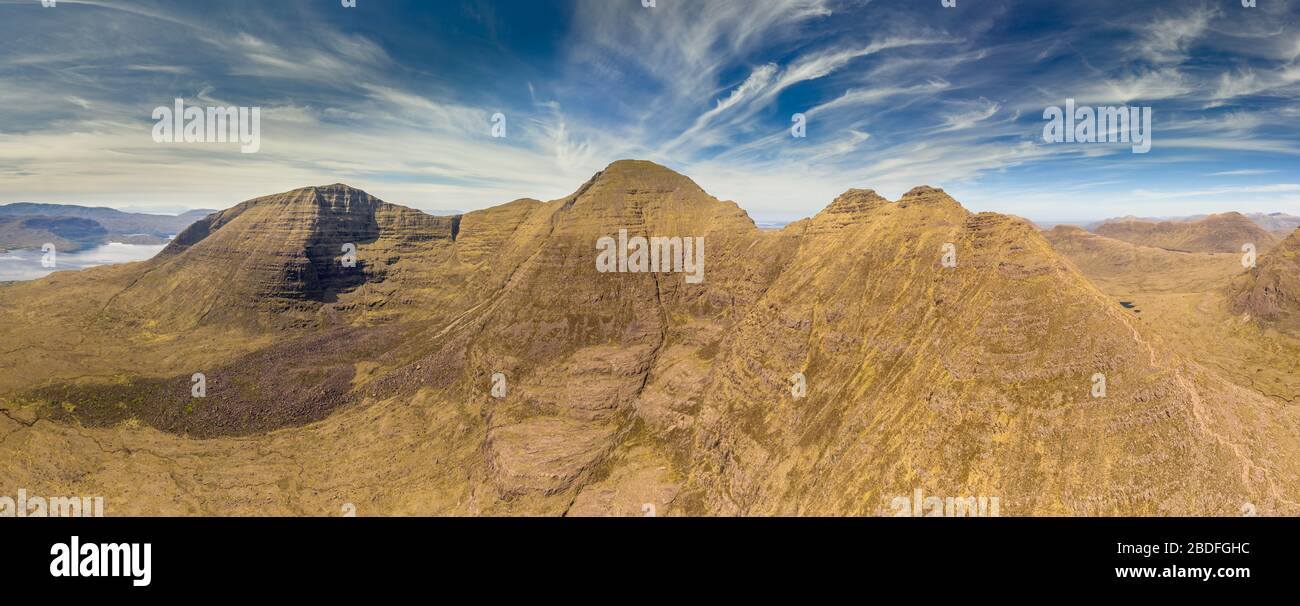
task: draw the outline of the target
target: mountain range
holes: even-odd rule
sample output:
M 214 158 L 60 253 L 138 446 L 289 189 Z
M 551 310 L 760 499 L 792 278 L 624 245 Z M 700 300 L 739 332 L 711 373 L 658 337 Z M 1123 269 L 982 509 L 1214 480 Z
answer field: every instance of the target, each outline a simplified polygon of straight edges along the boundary
M 915 494 L 999 498 L 1001 515 L 1219 515 L 1300 513 L 1300 414 L 1294 406 L 1296 332 L 1273 320 L 1295 312 L 1294 236 L 1276 247 L 1233 216 L 1207 218 L 1204 226 L 1040 230 L 1017 216 L 970 212 L 941 189 L 920 185 L 893 201 L 866 189 L 848 190 L 814 216 L 776 229 L 760 229 L 736 203 L 714 198 L 685 176 L 647 161 L 618 161 L 557 201 L 525 199 L 457 216 L 436 218 L 341 184 L 309 187 L 247 201 L 186 227 L 155 259 L 0 286 L 0 479 L 45 494 L 105 494 L 110 515 L 336 515 L 350 505 L 363 515 L 895 515 L 893 500 Z M 599 271 L 599 241 L 628 236 L 703 238 L 706 262 L 702 284 L 674 272 Z M 1237 265 L 1243 236 L 1262 244 L 1254 270 Z
M 161 244 L 197 220 L 215 211 L 202 209 L 189 211 L 178 215 L 160 215 L 123 212 L 112 208 L 57 204 L 15 203 L 0 206 L 0 249 L 40 248 L 46 243 L 52 243 L 60 250 L 71 251 L 94 246 L 112 241 L 133 244 Z
M 1264 230 L 1284 237 L 1300 227 L 1300 216 L 1279 212 L 1270 213 L 1229 213 L 1243 216 Z M 1080 226 L 1093 232 L 1100 226 L 1107 223 L 1145 222 L 1150 223 L 1173 222 L 1191 222 L 1200 221 L 1213 216 L 1206 214 L 1166 217 L 1138 217 L 1132 215 L 1088 223 Z
M 1259 251 L 1264 251 L 1276 244 L 1279 238 L 1244 215 L 1233 212 L 1180 221 L 1153 221 L 1130 218 L 1106 221 L 1091 229 L 1094 233 L 1127 242 L 1183 252 L 1241 252 L 1244 245 L 1251 244 Z

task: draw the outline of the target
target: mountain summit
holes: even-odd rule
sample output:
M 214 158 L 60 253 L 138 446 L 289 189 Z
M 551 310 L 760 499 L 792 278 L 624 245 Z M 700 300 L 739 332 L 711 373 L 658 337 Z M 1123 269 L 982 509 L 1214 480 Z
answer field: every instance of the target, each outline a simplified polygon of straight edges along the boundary
M 457 217 L 433 217 L 415 210 L 386 203 L 358 189 L 338 184 L 300 189 L 250 200 L 210 215 L 185 229 L 163 252 L 140 268 L 141 277 L 116 298 L 109 311 L 148 316 L 178 326 L 202 322 L 245 321 L 276 322 L 275 315 L 287 314 L 300 320 L 319 308 L 317 304 L 335 302 L 339 295 L 370 281 L 383 282 L 401 258 L 401 252 L 414 247 L 430 248 L 454 240 L 459 222 Z M 349 245 L 357 261 L 352 268 L 343 263 Z

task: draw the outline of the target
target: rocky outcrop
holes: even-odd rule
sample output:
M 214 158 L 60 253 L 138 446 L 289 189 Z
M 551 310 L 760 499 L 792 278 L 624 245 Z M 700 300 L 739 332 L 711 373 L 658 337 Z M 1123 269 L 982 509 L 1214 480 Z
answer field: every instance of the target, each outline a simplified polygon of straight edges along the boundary
M 1297 230 L 1276 247 L 1258 259 L 1255 267 L 1235 281 L 1229 289 L 1230 300 L 1236 312 L 1246 314 L 1260 321 L 1300 329 L 1300 230 Z

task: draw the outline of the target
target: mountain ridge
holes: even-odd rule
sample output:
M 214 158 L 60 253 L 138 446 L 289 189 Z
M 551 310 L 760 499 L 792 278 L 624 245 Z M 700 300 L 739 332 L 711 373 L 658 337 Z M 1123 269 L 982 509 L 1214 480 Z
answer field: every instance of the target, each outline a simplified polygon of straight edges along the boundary
M 207 218 L 156 260 L 0 288 L 0 337 L 21 347 L 43 337 L 41 356 L 9 359 L 0 369 L 1 423 L 10 449 L 59 440 L 71 453 L 100 441 L 186 457 L 186 473 L 176 478 L 164 463 L 91 451 L 95 464 L 133 473 L 140 492 L 188 495 L 183 502 L 131 501 L 128 510 L 244 512 L 325 512 L 341 497 L 387 513 L 521 515 L 640 515 L 646 502 L 665 515 L 888 515 L 891 499 L 920 487 L 928 494 L 1001 495 L 1005 515 L 1231 515 L 1248 499 L 1266 512 L 1296 511 L 1298 416 L 1184 357 L 1090 282 L 1027 220 L 994 213 L 971 213 L 940 189 L 921 185 L 892 203 L 869 190 L 848 190 L 813 217 L 774 231 L 760 230 L 737 204 L 710 196 L 690 179 L 651 162 L 613 163 L 563 199 L 523 199 L 451 219 L 427 216 L 340 185 L 304 188 L 251 200 Z M 702 284 L 675 273 L 599 272 L 596 241 L 624 229 L 631 235 L 705 237 L 707 264 Z M 69 476 L 110 483 L 114 474 L 78 475 L 76 458 L 27 461 L 10 457 L 0 469 L 38 488 Z M 36 305 L 54 321 L 83 328 L 74 343 L 46 335 L 25 320 Z M 337 259 L 348 240 L 357 240 L 357 266 L 344 273 Z M 190 397 L 191 373 L 206 374 L 207 398 Z M 245 455 L 255 448 L 273 461 L 259 464 Z M 10 418 L 51 420 L 12 426 Z
M 0 206 L 0 248 L 38 248 L 47 243 L 53 243 L 58 250 L 73 251 L 107 243 L 111 241 L 132 244 L 165 244 L 168 237 L 176 235 L 187 226 L 209 213 L 217 211 L 196 210 L 178 215 L 154 215 L 139 213 L 129 213 L 110 208 L 59 204 L 13 203 Z
M 1090 230 L 1096 234 L 1140 245 L 1152 246 L 1178 252 L 1242 252 L 1244 245 L 1251 244 L 1261 251 L 1266 251 L 1278 242 L 1278 238 L 1238 212 L 1227 212 L 1192 221 L 1167 221 L 1155 222 L 1136 219 L 1109 220 Z

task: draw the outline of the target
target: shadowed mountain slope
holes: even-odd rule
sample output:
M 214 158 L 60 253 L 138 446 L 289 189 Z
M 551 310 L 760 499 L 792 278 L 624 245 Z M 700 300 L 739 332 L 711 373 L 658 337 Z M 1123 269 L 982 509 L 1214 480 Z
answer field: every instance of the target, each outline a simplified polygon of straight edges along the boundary
M 441 253 L 455 237 L 460 219 L 432 217 L 414 210 L 382 202 L 362 191 L 339 184 L 307 188 L 252 200 L 209 216 L 186 229 L 166 249 L 139 269 L 141 276 L 117 296 L 106 312 L 156 319 L 180 329 L 204 322 L 254 321 L 264 325 L 309 321 L 322 308 L 316 304 L 337 302 L 339 295 L 370 281 L 381 282 L 402 271 L 399 262 L 416 263 Z M 355 267 L 345 265 L 346 244 L 355 247 Z

